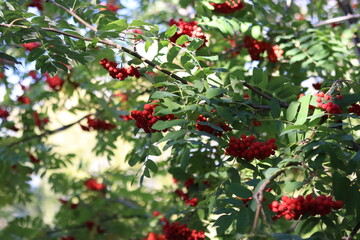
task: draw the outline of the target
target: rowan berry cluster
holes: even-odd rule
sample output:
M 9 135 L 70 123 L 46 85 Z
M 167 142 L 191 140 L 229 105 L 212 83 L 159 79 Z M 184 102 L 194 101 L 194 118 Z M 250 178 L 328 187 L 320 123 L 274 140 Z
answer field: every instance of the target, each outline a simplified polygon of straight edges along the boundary
M 142 240 L 166 240 L 166 237 L 165 236 L 161 234 L 158 234 L 151 232 L 147 234 L 149 235 L 145 238 Z
M 99 225 L 98 225 L 93 221 L 87 221 L 84 223 L 85 225 L 88 229 L 90 231 L 95 227 L 96 227 L 97 233 L 101 234 L 105 233 L 105 229 L 104 229 Z
M 230 131 L 232 130 L 229 126 L 228 124 L 225 124 L 221 122 L 216 124 L 214 124 L 224 130 L 222 131 L 220 131 L 213 128 L 211 126 L 205 125 L 200 124 L 199 122 L 208 122 L 208 118 L 202 115 L 199 115 L 199 116 L 196 121 L 197 121 L 196 125 L 196 129 L 199 131 L 203 131 L 213 135 L 216 136 L 222 136 L 223 132 Z
M 61 89 L 64 83 L 64 81 L 57 75 L 53 77 L 49 77 L 51 76 L 47 73 L 45 73 L 46 80 L 45 80 L 50 88 L 56 91 L 62 90 Z
M 28 7 L 34 7 L 38 8 L 39 11 L 42 11 L 43 9 L 42 1 L 40 0 L 32 0 L 32 2 L 28 4 Z
M 30 98 L 24 95 L 20 96 L 17 98 L 17 102 L 18 101 L 21 103 L 26 105 L 31 104 L 31 102 Z
M 270 210 L 278 214 L 272 218 L 275 220 L 283 216 L 284 216 L 286 220 L 298 220 L 302 215 L 306 214 L 314 216 L 319 214 L 322 216 L 324 216 L 331 213 L 332 209 L 337 210 L 343 207 L 343 201 L 333 201 L 331 196 L 321 195 L 315 198 L 310 194 L 305 197 L 303 196 L 299 196 L 295 198 L 287 197 L 289 196 L 284 196 L 281 198 L 281 202 L 273 201 L 269 206 Z
M 162 228 L 165 239 L 170 240 L 205 240 L 206 237 L 204 231 L 200 231 L 194 230 L 189 229 L 186 224 L 182 224 L 178 222 L 169 223 L 169 221 L 165 219 L 163 219 L 164 224 Z
M 85 126 L 80 124 L 81 128 L 86 131 L 90 131 L 90 129 L 99 130 L 111 130 L 115 128 L 116 126 L 116 125 L 109 123 L 106 122 L 102 120 L 96 118 L 92 118 L 89 116 L 87 116 L 87 122 L 88 126 Z
M 105 4 L 106 8 L 107 6 L 109 10 L 115 13 L 117 12 L 118 9 L 119 11 L 120 7 L 116 4 L 115 0 L 110 0 Z M 100 9 L 103 10 L 107 10 L 105 9 Z
M 139 67 L 135 67 L 131 66 L 128 68 L 117 68 L 118 63 L 111 61 L 105 58 L 101 60 L 100 63 L 105 69 L 109 71 L 110 76 L 116 79 L 118 79 L 122 81 L 128 77 L 130 76 L 131 77 L 136 76 L 134 77 L 139 78 L 141 77 L 141 73 L 138 70 Z
M 204 41 L 203 45 L 198 48 L 204 47 L 207 41 L 205 34 L 203 33 L 201 28 L 197 25 L 197 21 L 192 21 L 186 22 L 181 19 L 178 21 L 171 19 L 169 22 L 169 26 L 176 25 L 179 29 L 170 39 L 171 42 L 176 43 L 176 40 L 183 35 L 187 35 L 190 37 L 203 39 Z M 184 44 L 180 46 L 188 46 L 189 42 Z
M 351 105 L 348 110 L 349 113 L 353 113 L 359 116 L 360 116 L 360 104 L 354 104 L 356 103 L 352 104 Z
M 245 3 L 240 0 L 228 0 L 223 3 L 214 3 L 210 2 L 211 5 L 215 7 L 214 11 L 225 14 L 230 14 L 243 9 L 245 7 Z
M 258 127 L 262 125 L 261 121 L 255 120 L 256 119 L 252 120 L 252 124 L 253 126 Z
M 40 47 L 40 43 L 38 42 L 29 42 L 31 43 L 21 44 L 25 50 L 31 51 L 36 48 Z
M 271 155 L 275 154 L 275 150 L 277 150 L 277 146 L 274 138 L 272 138 L 264 143 L 265 142 L 260 142 L 255 140 L 257 139 L 252 135 L 248 136 L 242 134 L 241 138 L 237 138 L 233 137 L 230 138 L 229 146 L 225 150 L 225 154 L 245 159 L 246 161 L 250 161 L 254 159 L 259 159 L 263 160 Z
M 35 164 L 41 163 L 40 162 L 41 160 L 36 157 L 32 154 L 28 152 L 27 153 L 28 157 L 29 155 L 30 161 L 31 162 Z
M 9 112 L 5 109 L 0 108 L 0 118 L 3 119 L 7 119 L 5 118 L 9 117 L 10 113 L 9 115 Z
M 45 117 L 47 118 L 40 118 L 38 113 L 35 111 L 34 110 L 33 116 L 35 125 L 39 128 L 42 129 L 44 126 L 45 125 L 49 122 L 49 118 Z
M 183 190 L 179 189 L 178 189 L 174 192 L 187 204 L 185 205 L 196 206 L 198 203 L 198 198 L 194 197 L 195 198 L 190 198 L 188 193 L 185 193 Z
M 88 190 L 96 191 L 100 191 L 106 188 L 106 185 L 104 184 L 98 183 L 96 179 L 92 178 L 91 178 L 84 181 L 84 185 L 86 186 Z
M 280 58 L 283 54 L 283 50 L 278 47 L 280 46 L 276 45 L 271 45 L 271 44 L 264 41 L 259 41 L 249 36 L 245 36 L 244 41 L 244 47 L 247 48 L 252 60 L 260 60 L 261 56 L 260 55 L 264 53 L 266 50 L 268 57 L 269 61 L 273 62 L 277 62 L 279 57 Z
M 64 240 L 75 240 L 75 237 L 73 236 L 63 236 L 59 239 Z
M 318 103 L 317 107 L 321 108 L 327 113 L 334 114 L 338 114 L 342 113 L 340 106 L 330 101 L 331 99 L 332 101 L 332 97 L 331 95 L 327 95 L 323 92 L 320 92 L 315 94 L 316 98 L 317 96 L 316 100 Z M 342 99 L 342 95 L 338 95 L 337 97 L 338 99 Z
M 170 114 L 163 116 L 154 116 L 154 109 L 159 105 L 153 104 L 145 104 L 144 107 L 144 111 L 137 111 L 135 110 L 131 111 L 131 118 L 137 121 L 136 122 L 135 124 L 138 128 L 142 128 L 146 133 L 155 132 L 159 132 L 158 130 L 152 129 L 152 127 L 158 120 L 162 120 L 164 121 L 176 119 L 177 118 L 173 115 L 175 114 Z M 163 132 L 167 132 L 167 129 L 164 129 Z

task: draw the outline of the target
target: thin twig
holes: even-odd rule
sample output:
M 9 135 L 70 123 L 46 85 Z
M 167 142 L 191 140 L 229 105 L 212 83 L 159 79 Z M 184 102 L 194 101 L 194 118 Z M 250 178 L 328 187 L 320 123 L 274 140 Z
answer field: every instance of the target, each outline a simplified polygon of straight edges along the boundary
M 349 14 L 349 15 L 337 17 L 333 18 L 318 22 L 319 23 L 313 24 L 313 27 L 318 27 L 329 24 L 334 23 L 336 23 L 346 21 L 352 19 L 356 19 L 360 18 L 360 14 Z
M 348 237 L 344 237 L 341 239 L 346 240 L 353 240 L 355 236 L 360 229 L 360 221 L 354 228 Z
M 156 64 L 140 55 L 140 54 L 118 44 L 117 44 L 110 40 L 106 40 L 98 39 L 98 42 L 110 46 L 114 47 L 131 55 L 137 58 L 151 66 L 162 72 L 170 77 L 179 81 L 183 83 L 184 84 L 188 84 L 186 80 L 171 72 L 167 70 L 162 68 Z M 79 39 L 90 42 L 94 41 L 93 40 L 92 38 L 83 37 L 78 35 L 68 33 L 52 28 L 43 28 L 45 27 L 36 29 L 37 30 L 52 32 L 67 36 L 74 38 Z M 18 27 L 26 29 L 32 29 L 32 27 L 21 25 L 12 25 L 0 23 L 0 26 L 5 27 Z
M 74 122 L 56 129 L 52 130 L 48 130 L 43 133 L 39 135 L 32 135 L 21 139 L 8 145 L 7 147 L 10 148 L 19 144 L 22 143 L 26 142 L 30 140 L 37 139 L 54 134 L 58 133 L 59 132 L 63 131 L 69 128 L 78 123 L 87 117 L 89 115 L 87 115 Z
M 261 91 L 255 87 L 246 82 L 242 82 L 243 85 L 248 88 L 252 91 L 268 100 L 270 100 L 271 101 L 273 97 L 266 94 Z M 281 107 L 285 108 L 289 107 L 289 104 L 284 102 L 279 101 L 279 103 Z

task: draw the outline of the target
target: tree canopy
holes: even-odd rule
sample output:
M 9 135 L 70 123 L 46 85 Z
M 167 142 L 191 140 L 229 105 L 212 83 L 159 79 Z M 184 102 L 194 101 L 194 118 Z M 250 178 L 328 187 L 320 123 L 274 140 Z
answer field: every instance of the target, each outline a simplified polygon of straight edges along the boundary
M 357 1 L 243 0 L 133 0 L 129 1 L 111 0 L 3 0 L 0 4 L 0 157 L 0 240 L 33 239 L 88 240 L 97 239 L 170 240 L 241 239 L 308 240 L 357 239 L 360 228 L 360 125 L 360 60 L 359 13 Z M 45 197 L 51 198 L 51 218 L 44 213 Z M 35 183 L 40 178 L 47 188 Z

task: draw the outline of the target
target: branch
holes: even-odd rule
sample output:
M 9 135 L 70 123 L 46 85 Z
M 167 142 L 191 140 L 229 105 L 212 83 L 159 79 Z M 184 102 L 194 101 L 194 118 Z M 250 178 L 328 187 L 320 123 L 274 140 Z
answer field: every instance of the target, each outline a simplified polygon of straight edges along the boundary
M 99 42 L 100 42 L 109 46 L 111 46 L 129 54 L 136 58 L 141 60 L 142 61 L 164 73 L 169 76 L 183 83 L 183 84 L 187 84 L 187 81 L 175 74 L 167 70 L 162 68 L 153 62 L 145 58 L 136 52 L 120 45 L 115 43 L 115 42 L 107 38 L 105 40 L 99 39 L 98 43 Z M 62 9 L 63 9 L 74 17 L 80 22 L 95 32 L 97 32 L 97 28 L 92 26 L 80 17 L 74 12 L 57 3 L 53 0 L 48 0 L 56 6 Z M 84 38 L 83 40 L 89 41 Z
M 360 229 L 360 221 L 354 228 L 348 237 L 344 237 L 341 239 L 346 240 L 353 240 L 355 236 Z
M 258 89 L 246 82 L 242 82 L 243 85 L 248 88 L 252 91 L 266 99 L 271 101 L 273 97 L 266 94 L 262 92 Z M 281 107 L 285 108 L 289 107 L 289 104 L 285 102 L 281 102 L 281 100 L 279 103 Z
M 57 129 L 52 130 L 48 130 L 43 133 L 39 135 L 33 135 L 23 138 L 8 145 L 6 147 L 10 148 L 15 146 L 21 143 L 23 143 L 30 140 L 35 139 L 41 138 L 47 136 L 58 133 L 59 132 L 63 131 L 69 128 L 78 123 L 87 117 L 89 115 L 87 115 L 74 122 L 69 124 L 61 127 Z
M 313 27 L 318 27 L 329 24 L 334 23 L 346 21 L 352 19 L 356 19 L 360 18 L 360 14 L 349 14 L 349 15 L 337 17 L 329 19 L 322 21 L 319 22 L 313 25 Z
M 345 15 L 352 15 L 354 14 L 353 10 L 351 6 L 348 2 L 346 3 L 345 3 L 341 0 L 337 0 L 337 2 L 340 7 L 343 11 Z M 354 36 L 353 39 L 355 51 L 356 55 L 357 53 L 359 64 L 360 62 L 360 49 L 359 45 L 360 43 L 360 39 L 358 31 L 356 31 Z M 357 23 L 357 21 L 355 18 L 351 18 L 347 20 L 350 26 L 351 25 Z

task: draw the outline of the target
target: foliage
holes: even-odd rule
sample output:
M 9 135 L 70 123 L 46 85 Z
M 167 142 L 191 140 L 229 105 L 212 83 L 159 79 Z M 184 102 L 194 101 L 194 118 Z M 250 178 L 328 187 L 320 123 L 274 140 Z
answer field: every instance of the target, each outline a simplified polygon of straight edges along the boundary
M 359 125 L 360 59 L 357 6 L 347 1 L 318 1 L 306 4 L 301 1 L 235 1 L 209 0 L 137 1 L 137 8 L 129 8 L 130 2 L 111 0 L 106 2 L 75 0 L 22 1 L 4 0 L 0 5 L 0 76 L 3 101 L 0 106 L 1 136 L 0 207 L 5 223 L 0 233 L 0 239 L 277 239 L 354 239 L 360 227 L 360 199 L 359 182 L 360 154 Z M 110 164 L 106 171 L 90 172 L 82 164 L 75 166 L 74 162 L 84 157 L 78 154 L 57 152 L 49 137 L 80 127 L 83 134 L 94 133 L 94 153 Z M 48 180 L 53 195 L 60 196 L 59 207 L 51 225 L 45 222 L 41 213 L 15 210 L 36 205 L 36 192 L 29 182 L 35 175 Z M 121 138 L 133 147 L 126 154 L 127 168 L 112 167 Z M 77 117 L 77 121 L 57 120 L 63 111 Z M 152 182 L 163 182 L 156 188 L 148 185 Z M 65 169 L 76 168 L 77 174 L 71 174 Z

